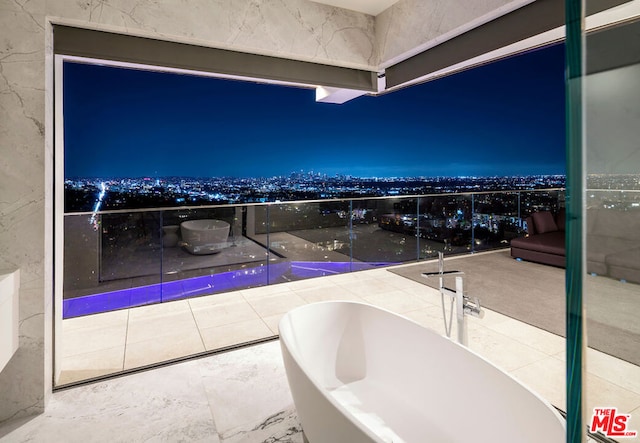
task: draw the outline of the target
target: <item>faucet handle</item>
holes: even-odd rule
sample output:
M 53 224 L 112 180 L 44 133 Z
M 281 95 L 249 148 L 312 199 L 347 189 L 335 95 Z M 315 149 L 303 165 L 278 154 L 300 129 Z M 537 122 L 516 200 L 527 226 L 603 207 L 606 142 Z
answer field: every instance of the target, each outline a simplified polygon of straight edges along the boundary
M 472 300 L 469 296 L 464 296 L 463 303 L 464 313 L 470 315 L 477 317 L 482 319 L 484 317 L 485 313 L 481 306 L 480 301 L 478 297 L 473 297 Z
M 422 273 L 422 275 L 428 278 L 430 276 L 443 276 L 448 275 L 452 276 L 459 275 L 464 275 L 464 271 L 445 271 L 441 272 L 440 271 L 436 272 L 426 272 Z

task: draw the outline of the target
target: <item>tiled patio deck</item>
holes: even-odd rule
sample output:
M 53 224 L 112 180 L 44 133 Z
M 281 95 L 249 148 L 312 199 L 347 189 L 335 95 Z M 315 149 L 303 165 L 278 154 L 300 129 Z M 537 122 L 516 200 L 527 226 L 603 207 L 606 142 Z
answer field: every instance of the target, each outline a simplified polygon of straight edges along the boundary
M 306 280 L 179 301 L 65 320 L 63 326 L 62 384 L 208 351 L 242 342 L 276 336 L 278 321 L 285 312 L 303 304 L 326 300 L 350 300 L 370 303 L 406 316 L 425 326 L 444 333 L 440 295 L 436 290 L 382 269 Z M 529 386 L 557 407 L 565 410 L 565 340 L 561 337 L 486 309 L 484 319 L 468 317 L 469 347 Z M 630 429 L 640 429 L 640 368 L 590 348 L 587 353 L 587 375 L 586 412 L 597 406 L 615 406 L 621 411 L 632 414 Z M 201 361 L 233 358 L 253 351 L 240 350 L 205 358 Z M 271 347 L 270 364 L 281 365 L 277 348 L 272 343 L 252 348 Z M 129 377 L 152 377 L 170 369 L 162 368 Z M 65 398 L 83 387 L 54 394 Z M 188 362 L 173 366 L 175 371 L 196 363 Z M 286 390 L 286 384 L 281 380 L 273 383 Z M 256 423 L 266 417 L 256 415 L 252 420 Z M 223 440 L 225 430 L 216 427 Z M 283 412 L 280 406 L 270 412 Z M 114 381 L 105 381 L 98 384 L 108 384 Z

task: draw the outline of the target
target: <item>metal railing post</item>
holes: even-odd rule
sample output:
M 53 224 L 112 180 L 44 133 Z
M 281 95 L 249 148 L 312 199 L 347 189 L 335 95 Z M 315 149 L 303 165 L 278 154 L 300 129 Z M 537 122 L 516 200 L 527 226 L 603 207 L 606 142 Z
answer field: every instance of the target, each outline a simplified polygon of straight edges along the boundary
M 475 208 L 475 202 L 474 195 L 476 195 L 472 193 L 471 196 L 471 253 L 475 252 L 475 226 L 474 222 Z
M 353 214 L 353 200 L 349 200 L 349 254 L 350 252 L 349 259 L 349 271 L 353 273 Z

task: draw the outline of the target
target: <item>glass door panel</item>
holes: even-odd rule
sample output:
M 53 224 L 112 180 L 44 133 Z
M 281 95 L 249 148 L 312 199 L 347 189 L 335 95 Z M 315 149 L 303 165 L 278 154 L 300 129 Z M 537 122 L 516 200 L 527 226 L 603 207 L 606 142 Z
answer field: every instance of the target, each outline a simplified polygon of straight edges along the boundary
M 640 144 L 640 40 L 640 21 L 634 20 L 587 35 L 585 53 L 587 70 L 584 80 L 584 101 L 586 168 L 585 228 L 586 232 L 586 275 L 584 281 L 584 302 L 586 309 L 586 339 L 587 343 L 584 406 L 585 426 L 615 439 L 628 437 L 625 432 L 640 431 L 640 330 L 637 314 L 640 310 Z M 613 427 L 608 425 L 618 419 Z

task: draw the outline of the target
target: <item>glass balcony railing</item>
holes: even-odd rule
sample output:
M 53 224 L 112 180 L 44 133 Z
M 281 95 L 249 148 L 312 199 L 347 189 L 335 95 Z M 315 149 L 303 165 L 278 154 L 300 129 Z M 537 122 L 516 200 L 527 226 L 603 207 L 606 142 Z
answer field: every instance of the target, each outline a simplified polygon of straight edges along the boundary
M 564 189 L 545 190 L 438 194 L 404 197 L 390 197 L 158 209 L 111 211 L 96 213 L 69 213 L 64 216 L 64 271 L 63 318 L 67 318 L 209 294 L 367 269 L 434 258 L 440 250 L 450 255 L 507 247 L 511 238 L 523 235 L 526 230 L 525 218 L 533 211 L 542 209 L 555 210 L 564 205 Z

